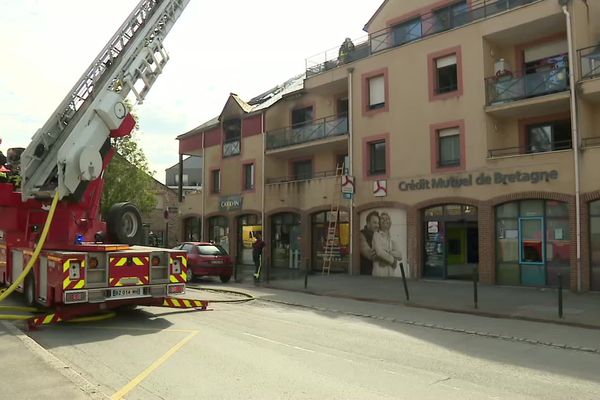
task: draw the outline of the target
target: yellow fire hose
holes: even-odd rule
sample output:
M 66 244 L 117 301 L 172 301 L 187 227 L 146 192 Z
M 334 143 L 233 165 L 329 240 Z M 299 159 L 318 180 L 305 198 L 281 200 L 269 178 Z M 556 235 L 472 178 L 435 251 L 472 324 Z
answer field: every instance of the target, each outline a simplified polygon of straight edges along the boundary
M 4 301 L 24 280 L 35 264 L 44 245 L 54 217 L 59 198 L 58 190 L 54 196 L 42 233 L 31 258 L 25 268 L 19 276 L 8 288 L 0 290 L 0 302 Z M 92 316 L 74 319 L 69 321 L 76 322 L 84 322 L 105 319 L 113 317 L 116 313 L 105 313 L 96 316 Z M 39 313 L 44 311 L 32 307 L 0 306 L 0 310 L 6 310 L 19 311 L 33 313 Z M 0 320 L 28 320 L 32 318 L 32 315 L 7 314 L 0 314 Z

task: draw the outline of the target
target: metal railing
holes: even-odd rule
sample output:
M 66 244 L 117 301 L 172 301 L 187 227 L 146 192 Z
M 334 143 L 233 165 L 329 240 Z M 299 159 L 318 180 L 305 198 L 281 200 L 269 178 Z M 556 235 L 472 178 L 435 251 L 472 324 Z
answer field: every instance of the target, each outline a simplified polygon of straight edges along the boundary
M 341 116 L 330 116 L 317 120 L 310 124 L 293 127 L 287 127 L 267 132 L 266 145 L 267 150 L 272 150 L 305 143 L 330 137 L 343 135 L 348 133 L 348 118 L 346 114 Z
M 581 79 L 589 79 L 597 77 L 600 77 L 600 44 L 593 46 L 589 47 L 578 50 L 578 53 L 580 61 L 580 73 Z
M 530 154 L 545 153 L 555 151 L 571 149 L 572 147 L 572 143 L 570 139 L 568 140 L 556 141 L 534 144 L 530 144 L 523 146 L 512 147 L 488 150 L 488 158 L 492 158 L 501 157 L 524 154 Z
M 459 27 L 469 23 L 484 19 L 517 7 L 540 1 L 541 0 L 473 0 L 469 5 L 465 5 L 463 10 L 446 8 L 436 11 L 430 16 L 425 17 L 421 16 L 357 39 L 350 48 L 339 47 L 330 49 L 306 59 L 306 76 L 309 77 L 330 70 L 347 63 L 368 57 L 381 51 L 400 46 L 428 36 Z
M 232 156 L 239 155 L 241 151 L 241 138 L 232 138 L 234 139 L 229 139 L 224 141 L 223 146 L 223 157 L 227 157 Z
M 597 137 L 591 137 L 583 138 L 582 137 L 581 144 L 583 148 L 595 147 L 599 147 L 600 145 L 600 136 L 595 136 Z
M 488 106 L 510 102 L 528 98 L 535 97 L 568 90 L 569 84 L 568 67 L 568 57 L 566 56 L 561 60 L 547 64 L 543 69 L 539 68 L 537 72 L 531 73 L 524 71 L 517 71 L 508 75 L 489 77 L 485 79 L 486 87 L 486 101 Z
M 266 184 L 273 184 L 293 182 L 300 181 L 317 179 L 321 178 L 334 177 L 336 176 L 336 170 L 328 170 L 326 171 L 313 172 L 310 176 L 299 176 L 293 175 L 281 177 L 269 178 L 266 179 Z
M 455 167 L 460 166 L 460 161 L 461 163 L 460 157 L 459 159 L 449 160 L 438 160 L 436 164 L 438 168 L 444 168 Z

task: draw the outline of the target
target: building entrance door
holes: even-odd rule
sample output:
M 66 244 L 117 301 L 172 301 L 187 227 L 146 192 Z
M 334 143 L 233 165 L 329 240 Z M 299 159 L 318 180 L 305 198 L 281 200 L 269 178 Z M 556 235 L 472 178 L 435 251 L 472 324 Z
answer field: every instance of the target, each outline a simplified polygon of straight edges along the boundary
M 479 259 L 479 244 L 477 210 L 474 206 L 456 205 L 445 205 L 428 208 L 423 212 L 424 228 L 423 246 L 424 260 L 423 277 L 447 279 L 472 279 L 473 269 L 478 267 Z

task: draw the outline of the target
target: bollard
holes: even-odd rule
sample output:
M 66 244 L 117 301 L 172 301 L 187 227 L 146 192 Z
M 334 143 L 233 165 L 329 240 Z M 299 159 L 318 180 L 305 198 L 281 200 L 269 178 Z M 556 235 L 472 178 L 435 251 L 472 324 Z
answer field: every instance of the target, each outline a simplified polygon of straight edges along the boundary
M 266 268 L 266 283 L 269 284 L 270 280 L 270 275 L 271 271 L 270 264 L 270 258 L 263 259 L 261 255 L 261 260 Z
M 305 269 L 304 286 L 305 291 L 307 288 L 308 281 L 309 269 L 310 259 L 308 258 L 306 259 L 305 260 Z
M 402 262 L 400 262 L 400 267 L 401 275 L 403 283 L 405 294 L 406 300 L 407 302 L 410 301 L 409 293 L 406 280 L 405 274 L 404 267 Z
M 474 308 L 478 310 L 478 278 L 477 267 L 474 267 L 472 276 L 473 280 L 473 292 Z
M 563 292 L 562 283 L 562 277 L 560 273 L 558 275 L 559 286 L 558 287 L 558 314 L 559 318 L 563 318 L 563 295 L 562 290 Z

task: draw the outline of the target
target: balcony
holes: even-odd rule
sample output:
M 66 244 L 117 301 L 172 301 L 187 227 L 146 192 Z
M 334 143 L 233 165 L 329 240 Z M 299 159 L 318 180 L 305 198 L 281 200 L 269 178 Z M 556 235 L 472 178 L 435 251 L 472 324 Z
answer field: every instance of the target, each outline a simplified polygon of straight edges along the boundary
M 265 196 L 267 203 L 267 208 L 274 208 L 287 207 L 307 209 L 331 204 L 333 192 L 335 189 L 335 171 L 326 171 L 313 174 L 313 178 L 297 180 L 297 177 L 284 177 L 267 179 L 267 183 L 265 186 Z M 341 197 L 341 192 L 337 194 Z
M 241 142 L 240 138 L 232 138 L 225 140 L 223 143 L 223 157 L 227 157 L 239 155 L 241 151 Z
M 385 50 L 404 45 L 425 37 L 449 30 L 499 14 L 521 6 L 540 1 L 541 0 L 472 0 L 469 6 L 448 8 L 434 12 L 431 16 L 419 17 L 401 24 L 373 33 L 368 36 L 355 40 L 351 46 L 343 46 L 339 48 L 333 48 L 306 59 L 306 74 L 307 78 L 336 68 L 345 64 L 371 56 Z
M 572 144 L 571 140 L 563 140 L 561 141 L 549 141 L 541 143 L 529 144 L 525 146 L 521 146 L 488 150 L 488 158 L 497 158 L 514 156 L 519 155 L 532 155 L 540 153 L 545 153 L 563 150 L 568 150 L 572 148 Z
M 581 79 L 580 83 L 581 87 L 581 93 L 584 98 L 596 103 L 600 103 L 600 44 L 598 45 L 578 50 L 580 62 L 580 73 Z
M 267 132 L 266 145 L 266 150 L 275 150 L 298 145 L 304 144 L 329 138 L 336 137 L 348 134 L 348 118 L 346 114 L 341 116 L 331 116 L 317 120 L 310 124 L 293 127 L 288 127 Z

